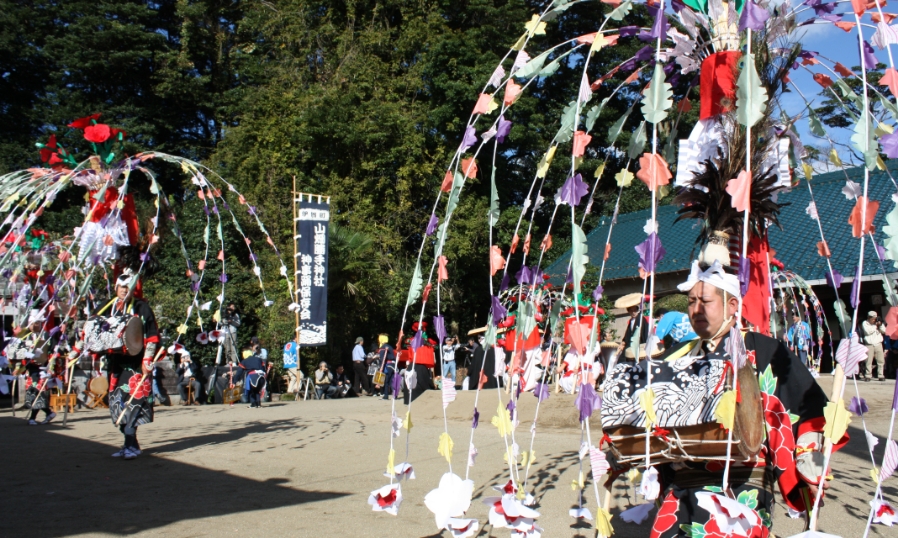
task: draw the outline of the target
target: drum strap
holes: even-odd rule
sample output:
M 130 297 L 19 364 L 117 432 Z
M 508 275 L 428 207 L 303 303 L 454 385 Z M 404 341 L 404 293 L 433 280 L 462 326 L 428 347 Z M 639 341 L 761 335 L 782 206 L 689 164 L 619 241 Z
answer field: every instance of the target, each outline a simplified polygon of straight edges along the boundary
M 686 355 L 694 349 L 701 341 L 700 339 L 696 339 L 689 342 L 673 353 L 664 359 L 667 361 L 673 361 L 678 359 Z
M 767 491 L 772 495 L 775 479 L 771 471 L 764 467 L 730 467 L 729 481 L 731 486 L 737 486 L 745 484 Z M 682 489 L 698 488 L 723 483 L 723 474 L 700 469 L 692 469 L 686 468 L 675 472 L 672 484 Z

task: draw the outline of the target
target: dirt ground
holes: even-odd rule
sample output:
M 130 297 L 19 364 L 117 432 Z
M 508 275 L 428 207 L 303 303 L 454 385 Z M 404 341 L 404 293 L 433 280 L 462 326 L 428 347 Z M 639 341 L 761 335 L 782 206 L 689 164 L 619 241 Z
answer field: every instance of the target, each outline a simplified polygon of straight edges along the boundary
M 145 454 L 132 462 L 110 458 L 122 441 L 105 411 L 80 411 L 71 415 L 65 429 L 60 416 L 51 426 L 28 427 L 21 410 L 14 419 L 8 408 L 0 412 L 0 437 L 6 458 L 0 472 L 0 493 L 6 502 L 0 536 L 31 537 L 136 535 L 173 537 L 226 536 L 441 536 L 422 500 L 448 469 L 446 461 L 437 453 L 437 440 L 444 427 L 439 393 L 432 391 L 412 404 L 413 428 L 408 446 L 408 459 L 414 466 L 418 478 L 403 484 L 404 500 L 398 517 L 372 512 L 366 502 L 369 492 L 389 482 L 383 475 L 390 438 L 390 403 L 372 398 L 322 401 L 274 402 L 259 410 L 242 406 L 162 407 L 154 423 L 140 428 L 139 437 Z M 573 397 L 554 394 L 541 407 L 534 448 L 538 457 L 529 483 L 534 485 L 545 536 L 594 536 L 594 530 L 567 515 L 576 498 L 570 484 L 577 478 L 579 435 Z M 871 464 L 858 417 L 850 424 L 851 442 L 834 458 L 835 480 L 826 499 L 819 530 L 850 538 L 862 536 L 874 485 L 869 476 Z M 479 500 L 508 478 L 502 456 L 505 445 L 490 422 L 499 403 L 496 390 L 480 394 L 480 425 L 473 438 L 480 453 L 470 475 L 475 483 L 475 498 L 467 516 L 481 519 L 481 536 L 509 536 L 509 530 L 486 527 L 487 508 Z M 455 473 L 462 474 L 475 393 L 460 391 L 458 399 L 448 407 L 448 427 L 455 444 Z M 861 383 L 862 394 L 871 409 L 866 418 L 868 428 L 883 441 L 887 434 L 894 381 Z M 612 523 L 619 538 L 648 536 L 649 522 L 639 526 L 622 522 L 617 514 L 636 500 L 626 484 L 616 485 Z M 522 421 L 515 434 L 520 445 L 528 445 L 536 398 L 524 393 L 519 406 Z M 780 504 L 773 515 L 776 536 L 787 537 L 802 531 L 802 521 L 790 520 Z M 898 503 L 898 477 L 892 477 L 884 489 L 887 500 Z M 896 536 L 896 530 L 876 525 L 870 536 Z M 405 433 L 397 446 L 397 463 L 406 460 Z M 829 393 L 830 378 L 823 377 L 820 382 Z M 404 416 L 405 407 L 398 403 L 397 413 Z M 875 451 L 879 462 L 884 442 Z M 850 385 L 845 399 L 855 394 Z

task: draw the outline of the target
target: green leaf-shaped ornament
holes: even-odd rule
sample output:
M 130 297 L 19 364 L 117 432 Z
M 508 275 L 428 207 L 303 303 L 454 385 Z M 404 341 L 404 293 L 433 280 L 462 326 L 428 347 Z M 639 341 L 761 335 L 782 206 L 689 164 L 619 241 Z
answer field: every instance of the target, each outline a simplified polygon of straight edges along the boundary
M 529 78 L 541 71 L 552 50 L 549 50 L 531 59 L 522 67 L 513 74 L 515 78 L 524 79 Z
M 814 109 L 809 109 L 809 128 L 810 132 L 816 136 L 825 137 L 826 133 L 822 123 L 819 118 L 813 110 Z
M 646 121 L 653 124 L 659 123 L 667 117 L 668 111 L 672 105 L 672 94 L 671 84 L 665 82 L 665 76 L 661 62 L 656 62 L 649 89 L 646 92 L 643 100 L 642 111 Z
M 886 258 L 892 260 L 895 266 L 898 267 L 898 204 L 896 204 L 891 211 L 887 214 L 886 219 L 887 225 L 883 227 L 883 231 L 887 237 L 885 242 Z
M 423 280 L 421 274 L 420 260 L 417 261 L 413 275 L 407 300 L 407 306 L 411 306 L 417 301 L 421 294 L 423 286 Z
M 766 90 L 762 85 L 755 67 L 754 55 L 749 55 L 744 61 L 744 65 L 737 82 L 737 118 L 740 124 L 750 127 L 756 124 L 764 115 L 768 98 Z
M 608 141 L 609 145 L 613 145 L 623 130 L 623 126 L 633 109 L 629 108 L 621 117 L 617 119 L 613 125 L 609 128 L 608 135 Z
M 495 226 L 499 219 L 500 214 L 499 205 L 499 200 L 495 180 L 495 166 L 493 169 L 491 176 L 491 185 L 490 208 L 488 213 L 489 223 L 490 226 Z
M 628 150 L 628 155 L 629 159 L 634 160 L 638 159 L 644 152 L 647 141 L 646 128 L 645 129 L 646 124 L 643 120 L 639 125 L 636 131 L 632 134 Z
M 625 16 L 629 14 L 632 8 L 632 0 L 627 0 L 608 14 L 608 18 L 615 21 L 621 21 Z
M 772 372 L 772 367 L 768 364 L 768 365 L 764 372 L 759 377 L 759 382 L 760 390 L 766 394 L 773 395 L 775 391 L 777 382 Z

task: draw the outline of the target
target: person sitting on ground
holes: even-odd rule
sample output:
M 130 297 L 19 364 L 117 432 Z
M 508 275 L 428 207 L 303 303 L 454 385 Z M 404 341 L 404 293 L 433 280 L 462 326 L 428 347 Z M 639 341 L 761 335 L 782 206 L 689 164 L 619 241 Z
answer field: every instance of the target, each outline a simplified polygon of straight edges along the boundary
M 257 355 L 252 352 L 252 345 L 246 347 L 245 351 L 249 351 L 251 353 L 240 362 L 240 367 L 245 370 L 244 382 L 249 385 L 249 395 L 250 403 L 249 408 L 262 408 L 261 401 L 262 392 L 266 385 L 266 363 Z
M 337 392 L 337 388 L 332 385 L 333 377 L 325 361 L 321 361 L 315 373 L 315 388 L 318 399 L 328 399 L 335 396 Z
M 343 365 L 337 365 L 333 373 L 332 386 L 336 388 L 336 393 L 335 398 L 342 398 L 347 395 L 351 388 L 351 384 L 345 372 Z
M 180 405 L 188 405 L 188 385 L 193 388 L 194 405 L 200 405 L 200 396 L 201 385 L 196 378 L 198 369 L 192 361 L 191 354 L 185 349 L 181 348 L 175 352 L 180 358 L 177 369 L 178 383 L 178 389 L 180 397 Z

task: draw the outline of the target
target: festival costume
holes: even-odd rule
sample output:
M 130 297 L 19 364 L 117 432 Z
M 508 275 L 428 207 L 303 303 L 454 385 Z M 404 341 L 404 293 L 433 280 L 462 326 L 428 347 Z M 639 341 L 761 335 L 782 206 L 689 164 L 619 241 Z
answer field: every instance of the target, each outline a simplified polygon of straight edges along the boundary
M 107 352 L 106 357 L 110 391 L 109 398 L 110 417 L 114 425 L 118 427 L 124 436 L 124 448 L 139 451 L 139 444 L 137 440 L 137 427 L 154 421 L 152 382 L 152 374 L 143 375 L 143 368 L 153 368 L 156 351 L 159 341 L 159 335 L 154 313 L 145 301 L 133 297 L 126 302 L 115 298 L 109 311 L 110 316 L 136 315 L 141 319 L 144 337 L 142 350 L 133 356 L 122 353 Z M 75 354 L 80 354 L 83 342 L 79 342 L 74 349 Z
M 778 484 L 780 495 L 790 510 L 801 511 L 809 509 L 804 482 L 815 482 L 813 476 L 822 459 L 823 410 L 829 399 L 803 364 L 782 342 L 760 334 L 749 332 L 744 337 L 748 358 L 762 377 L 762 387 L 772 391 L 762 393 L 764 414 L 767 430 L 767 440 L 755 462 L 738 462 L 738 457 L 731 463 L 729 481 L 734 496 L 755 513 L 761 525 L 751 531 L 750 537 L 767 537 L 772 523 L 772 508 L 775 501 L 774 484 Z M 663 491 L 663 503 L 652 527 L 651 538 L 666 538 L 695 535 L 703 531 L 708 537 L 725 535 L 707 509 L 706 492 L 719 492 L 723 474 L 723 462 L 679 463 L 658 465 Z M 730 334 L 726 334 L 713 351 L 702 349 L 699 341 L 686 342 L 672 348 L 664 357 L 668 360 L 683 354 L 674 361 L 730 361 L 731 357 L 724 351 Z M 848 441 L 847 433 L 833 448 L 838 449 Z
M 50 397 L 50 392 L 56 381 L 51 373 L 47 372 L 46 367 L 42 367 L 34 362 L 30 360 L 25 366 L 27 372 L 26 389 L 24 400 L 25 408 L 31 410 L 30 420 L 35 421 L 39 412 L 43 411 L 45 415 L 45 423 L 49 422 L 56 415 L 51 411 L 49 403 Z
M 266 364 L 258 355 L 251 355 L 241 361 L 240 365 L 245 371 L 245 382 L 249 391 L 250 408 L 260 408 L 262 392 L 266 386 Z

